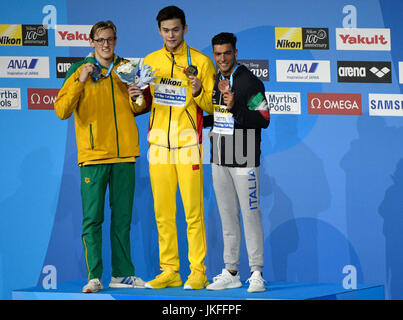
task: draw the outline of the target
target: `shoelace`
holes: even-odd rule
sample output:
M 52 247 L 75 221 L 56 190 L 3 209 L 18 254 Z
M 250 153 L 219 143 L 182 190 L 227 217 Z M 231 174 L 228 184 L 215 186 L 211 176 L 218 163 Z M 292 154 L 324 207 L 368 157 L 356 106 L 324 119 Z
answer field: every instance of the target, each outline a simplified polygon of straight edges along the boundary
M 245 283 L 249 283 L 247 282 L 251 283 L 255 281 L 256 282 L 264 284 L 266 282 L 263 278 L 253 277 L 251 276 L 250 278 L 245 281 Z

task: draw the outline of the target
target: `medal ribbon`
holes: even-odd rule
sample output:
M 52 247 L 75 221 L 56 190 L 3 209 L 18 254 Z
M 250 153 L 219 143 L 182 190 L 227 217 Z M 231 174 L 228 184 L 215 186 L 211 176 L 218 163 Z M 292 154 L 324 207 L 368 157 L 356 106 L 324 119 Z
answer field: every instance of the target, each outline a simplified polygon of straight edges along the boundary
M 113 59 L 110 64 L 108 68 L 107 72 L 104 77 L 105 77 L 105 78 L 109 76 L 113 69 L 114 65 L 114 59 Z M 98 60 L 97 60 L 95 56 L 94 57 L 95 61 L 98 66 L 102 69 L 102 67 Z
M 236 65 L 232 72 L 231 73 L 229 81 L 230 85 L 230 90 L 232 90 L 233 82 L 233 75 L 237 69 L 239 65 L 240 64 L 236 64 Z M 220 80 L 225 80 L 225 78 L 221 73 L 220 78 Z

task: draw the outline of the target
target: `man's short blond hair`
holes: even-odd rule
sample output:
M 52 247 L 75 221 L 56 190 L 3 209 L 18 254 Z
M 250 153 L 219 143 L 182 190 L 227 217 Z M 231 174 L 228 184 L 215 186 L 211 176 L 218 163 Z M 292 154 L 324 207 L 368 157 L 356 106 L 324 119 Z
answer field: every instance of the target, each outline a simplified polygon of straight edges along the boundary
M 116 37 L 116 27 L 112 21 L 108 20 L 106 21 L 100 21 L 93 25 L 93 26 L 90 33 L 90 37 L 93 41 L 98 32 L 102 30 L 109 29 L 110 29 L 113 31 L 115 39 Z

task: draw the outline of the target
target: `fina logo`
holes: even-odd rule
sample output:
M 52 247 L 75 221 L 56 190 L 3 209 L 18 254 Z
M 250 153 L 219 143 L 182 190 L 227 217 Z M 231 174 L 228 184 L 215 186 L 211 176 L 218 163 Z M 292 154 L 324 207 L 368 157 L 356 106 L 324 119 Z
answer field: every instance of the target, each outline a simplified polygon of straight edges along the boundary
M 24 59 L 11 59 L 9 62 L 7 69 L 35 69 L 36 65 L 37 65 L 38 59 L 35 58 L 28 62 L 30 60 Z

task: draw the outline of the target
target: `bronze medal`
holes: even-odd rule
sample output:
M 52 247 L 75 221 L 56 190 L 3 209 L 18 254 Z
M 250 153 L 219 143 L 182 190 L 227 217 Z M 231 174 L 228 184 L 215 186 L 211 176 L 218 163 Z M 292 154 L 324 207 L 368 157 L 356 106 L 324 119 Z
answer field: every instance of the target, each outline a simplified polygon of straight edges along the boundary
M 198 75 L 198 71 L 196 66 L 192 65 L 188 66 L 185 70 L 185 73 L 188 78 L 191 76 L 196 76 Z
M 220 80 L 218 84 L 218 88 L 222 93 L 226 92 L 230 90 L 230 85 L 229 81 L 225 80 Z

